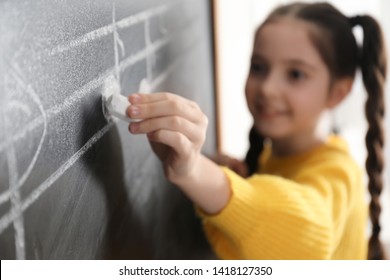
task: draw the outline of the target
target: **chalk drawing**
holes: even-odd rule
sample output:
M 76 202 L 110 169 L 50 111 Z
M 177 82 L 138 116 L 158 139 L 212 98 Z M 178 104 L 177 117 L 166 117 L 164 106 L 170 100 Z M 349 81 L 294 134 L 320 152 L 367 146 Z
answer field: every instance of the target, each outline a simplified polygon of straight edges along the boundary
M 54 116 L 69 108 L 74 104 L 78 102 L 90 93 L 102 85 L 107 78 L 114 70 L 114 68 L 110 68 L 96 78 L 89 82 L 73 93 L 61 104 L 55 106 L 46 111 L 47 119 L 49 119 Z M 42 117 L 38 117 L 29 123 L 25 128 L 21 130 L 10 139 L 6 139 L 5 143 L 0 143 L 0 153 L 6 149 L 14 142 L 26 137 L 27 133 L 39 127 L 44 121 Z M 139 91 L 146 93 L 156 89 L 159 84 L 169 75 L 179 59 L 176 59 L 168 68 L 168 69 L 160 74 L 151 84 L 145 79 L 141 80 L 139 88 Z M 129 67 L 146 58 L 147 55 L 146 48 L 133 55 L 131 55 L 120 63 L 119 67 L 121 72 L 125 71 Z M 151 49 L 155 52 L 166 45 L 172 40 L 170 36 L 167 36 L 167 38 L 159 39 L 152 44 Z M 9 200 L 9 192 L 6 192 L 0 195 L 0 205 Z M 194 38 L 193 43 L 188 44 L 193 47 L 196 45 L 195 42 L 199 42 L 199 38 Z
M 146 50 L 146 56 L 147 74 L 147 78 L 148 82 L 152 81 L 153 77 L 153 72 L 152 74 L 153 67 L 151 58 L 152 52 L 152 51 L 150 48 L 151 43 L 150 38 L 150 24 L 148 19 L 145 20 L 144 29 L 145 42 Z
M 118 45 L 120 46 L 121 50 L 121 55 L 123 56 L 125 55 L 125 51 L 123 42 L 120 38 L 117 30 L 115 16 L 115 1 L 113 4 L 112 16 L 113 20 L 113 29 L 114 45 L 115 65 L 115 69 L 117 82 L 120 88 L 120 73 L 119 62 Z
M 65 99 L 63 103 L 52 107 L 45 112 L 41 103 L 38 97 L 29 85 L 24 85 L 30 95 L 37 104 L 41 112 L 42 116 L 36 118 L 17 134 L 12 136 L 3 143 L 0 143 L 0 152 L 7 150 L 8 164 L 11 165 L 11 172 L 10 181 L 13 180 L 13 185 L 18 186 L 17 191 L 21 184 L 27 179 L 28 175 L 21 176 L 21 179 L 17 180 L 16 157 L 12 150 L 13 144 L 20 139 L 26 137 L 27 133 L 35 129 L 41 125 L 44 125 L 44 132 L 39 145 L 39 150 L 36 154 L 39 154 L 46 131 L 47 121 L 52 117 L 71 107 L 103 84 L 109 76 L 115 73 L 118 79 L 121 72 L 125 71 L 129 67 L 144 59 L 149 59 L 147 72 L 149 73 L 147 77 L 141 81 L 140 87 L 148 91 L 155 90 L 162 82 L 168 78 L 180 62 L 182 57 L 177 58 L 173 63 L 153 80 L 151 70 L 153 66 L 153 58 L 150 57 L 161 48 L 168 44 L 172 39 L 170 35 L 150 43 L 149 24 L 145 22 L 145 27 L 147 46 L 142 50 L 134 54 L 119 62 L 119 55 L 116 49 L 116 63 L 114 67 L 108 69 L 76 91 L 71 94 Z M 106 134 L 115 123 L 115 121 L 111 121 L 86 142 L 82 147 L 43 182 L 22 202 L 20 200 L 20 195 L 14 195 L 15 191 L 6 193 L 0 195 L 0 204 L 5 201 L 14 199 L 16 207 L 12 207 L 10 212 L 4 215 L 0 220 L 0 235 L 13 222 L 15 227 L 21 225 L 18 229 L 21 237 L 17 246 L 19 246 L 19 258 L 25 258 L 24 245 L 24 233 L 23 222 L 21 213 L 27 209 L 48 189 L 96 143 L 100 139 Z M 124 43 L 120 39 L 115 28 L 125 28 L 139 22 L 147 20 L 151 17 L 166 12 L 169 6 L 162 6 L 156 9 L 146 11 L 119 21 L 115 23 L 115 6 L 113 6 L 113 24 L 88 33 L 83 36 L 64 45 L 58 46 L 50 51 L 48 55 L 54 55 L 84 44 L 88 42 L 109 34 L 114 33 L 114 47 L 121 46 L 122 55 L 124 55 L 124 48 L 120 45 Z M 35 155 L 27 170 L 25 174 L 29 174 L 36 161 Z M 22 85 L 23 81 L 16 72 L 15 79 Z M 193 49 L 195 44 L 191 44 Z
M 106 103 L 109 97 L 113 94 L 120 94 L 120 86 L 114 75 L 109 75 L 105 80 L 103 85 L 102 88 L 102 111 L 105 118 L 108 122 L 115 120 L 115 117 L 108 111 L 106 107 Z
M 163 6 L 157 9 L 144 12 L 134 17 L 130 17 L 119 22 L 115 22 L 115 5 L 113 5 L 113 22 L 112 27 L 103 28 L 87 34 L 80 39 L 72 41 L 67 47 L 58 47 L 48 54 L 51 55 L 62 52 L 102 36 L 113 33 L 114 37 L 115 61 L 115 67 L 109 69 L 76 91 L 61 104 L 54 106 L 45 112 L 41 103 L 38 97 L 30 86 L 26 86 L 20 77 L 15 72 L 13 77 L 21 87 L 23 87 L 37 104 L 42 116 L 36 118 L 31 122 L 21 131 L 11 139 L 7 138 L 4 144 L 0 145 L 0 151 L 7 149 L 7 154 L 10 176 L 11 186 L 9 191 L 0 195 L 0 204 L 10 200 L 12 205 L 11 211 L 0 220 L 0 234 L 13 221 L 16 234 L 16 244 L 17 258 L 21 259 L 25 258 L 24 240 L 24 232 L 22 212 L 31 204 L 58 178 L 85 152 L 89 145 L 84 145 L 81 150 L 54 173 L 29 196 L 24 203 L 23 210 L 20 206 L 20 195 L 18 191 L 28 177 L 32 170 L 39 154 L 47 131 L 47 120 L 51 117 L 56 115 L 69 108 L 95 89 L 99 87 L 110 74 L 115 71 L 117 79 L 120 80 L 120 72 L 140 61 L 146 58 L 151 51 L 156 51 L 168 43 L 169 39 L 165 38 L 157 41 L 153 44 L 148 44 L 148 50 L 142 50 L 119 63 L 118 44 L 121 49 L 122 57 L 125 53 L 124 46 L 118 34 L 116 27 L 123 28 L 139 22 L 144 18 L 146 19 L 154 14 L 156 14 L 166 11 L 167 6 Z M 13 143 L 18 140 L 25 137 L 29 131 L 33 130 L 43 124 L 44 126 L 44 131 L 37 149 L 25 173 L 18 179 L 16 160 L 14 152 Z M 24 111 L 28 111 L 28 107 L 15 102 L 9 106 L 22 108 Z M 87 144 L 95 143 L 100 138 L 98 133 L 87 142 Z M 16 71 L 18 67 L 14 67 Z
M 104 81 L 115 69 L 115 67 L 106 70 L 95 78 L 74 92 L 69 94 L 67 98 L 62 103 L 50 108 L 46 111 L 47 119 L 51 118 L 67 109 L 71 108 L 74 104 L 87 96 L 91 92 L 100 87 L 104 82 Z M 0 143 L 0 153 L 6 149 L 14 142 L 18 141 L 23 138 L 31 131 L 42 125 L 43 121 L 42 117 L 38 117 L 29 122 L 25 127 L 14 134 L 12 138 Z M 129 67 L 146 58 L 148 53 L 145 48 L 131 55 L 119 63 L 120 72 L 124 72 Z M 175 39 L 173 37 L 179 37 L 189 26 L 185 26 L 180 33 L 175 34 L 175 36 L 169 35 L 155 41 L 150 45 L 149 52 L 155 53 Z M 155 13 L 158 14 L 168 9 L 165 5 L 159 10 L 155 10 Z M 195 20 L 190 20 L 189 25 L 193 24 Z M 121 25 L 119 20 L 116 25 L 120 27 Z M 149 86 L 150 82 L 149 82 L 142 83 Z M 3 197 L 2 198 L 0 194 L 0 205 Z M 70 50 L 72 47 L 70 47 L 65 50 Z M 113 32 L 113 29 L 110 33 L 104 34 L 106 35 Z M 145 87 L 149 90 L 150 86 Z M 123 27 L 127 25 L 122 23 Z M 86 35 L 82 37 L 90 37 Z M 78 46 L 77 44 L 73 47 Z
M 66 110 L 70 108 L 84 98 L 90 93 L 102 86 L 106 78 L 115 71 L 115 67 L 112 67 L 102 73 L 79 89 L 72 93 L 60 104 L 54 106 L 46 110 L 47 120 Z M 37 117 L 29 123 L 22 129 L 15 134 L 12 138 L 0 144 L 0 152 L 2 152 L 10 146 L 14 142 L 26 137 L 28 133 L 43 124 L 43 117 Z M 147 54 L 146 49 L 144 49 L 134 54 L 131 55 L 119 63 L 120 72 L 124 72 L 128 68 L 142 60 L 146 58 Z M 156 51 L 168 44 L 170 42 L 170 38 L 164 38 L 155 41 L 151 47 L 151 50 Z
M 41 114 L 39 118 L 41 120 L 38 124 L 38 121 L 36 126 L 43 125 L 43 132 L 40 139 L 38 146 L 26 170 L 18 180 L 14 187 L 17 191 L 24 183 L 28 177 L 30 175 L 39 155 L 43 145 L 43 142 L 47 133 L 47 116 L 41 101 L 38 96 L 35 92 L 30 85 L 26 85 L 23 81 L 21 77 L 21 71 L 16 65 L 12 65 L 12 67 L 9 72 L 14 81 L 28 94 L 38 107 Z M 27 105 L 21 103 L 21 102 L 13 100 L 12 102 L 8 102 L 12 105 L 7 110 L 12 110 L 16 107 L 21 108 L 23 112 L 27 113 L 28 116 L 31 115 L 31 112 Z M 6 202 L 10 197 L 9 193 L 5 192 L 0 195 L 0 205 Z M 5 148 L 10 149 L 15 141 L 9 139 L 5 141 L 10 144 Z M 12 122 L 12 120 L 9 121 Z
M 114 26 L 110 24 L 90 32 L 71 41 L 63 45 L 56 46 L 55 48 L 45 51 L 44 50 L 44 54 L 38 56 L 46 55 L 53 56 L 65 52 L 77 47 L 82 46 L 90 42 L 101 38 L 110 34 L 114 32 Z M 142 22 L 149 18 L 166 12 L 180 1 L 176 1 L 178 2 L 166 5 L 162 5 L 152 9 L 143 11 L 137 14 L 129 16 L 121 20 L 116 23 L 116 28 L 123 29 Z
M 31 111 L 29 107 L 26 104 L 22 103 L 18 100 L 11 100 L 7 102 L 6 103 L 6 110 L 11 112 L 16 111 L 20 111 L 24 113 L 27 117 L 30 117 L 31 115 Z
M 32 159 L 29 164 L 25 172 L 19 177 L 19 172 L 17 168 L 17 163 L 16 154 L 13 144 L 7 151 L 7 159 L 9 175 L 9 196 L 11 203 L 11 211 L 15 217 L 13 222 L 15 233 L 15 243 L 16 259 L 25 259 L 25 234 L 23 216 L 23 211 L 21 208 L 21 199 L 19 190 L 31 173 L 39 155 L 47 132 L 47 118 L 41 101 L 30 85 L 26 85 L 21 77 L 21 72 L 17 65 L 13 64 L 9 72 L 14 80 L 23 91 L 28 94 L 38 107 L 43 119 L 43 132 L 37 148 Z M 9 110 L 14 110 L 15 108 L 19 108 L 29 116 L 31 113 L 30 109 L 25 105 L 17 101 L 9 102 L 9 106 L 5 108 Z M 10 124 L 12 120 L 6 118 Z
M 26 85 L 20 77 L 21 70 L 15 65 L 13 65 L 14 71 L 11 72 L 14 78 L 18 83 L 32 99 L 38 107 L 43 121 L 43 132 L 40 139 L 38 146 L 34 155 L 27 169 L 23 174 L 18 181 L 16 188 L 20 188 L 24 183 L 30 174 L 36 162 L 38 155 L 39 155 L 43 145 L 43 142 L 47 133 L 47 116 L 42 103 L 39 97 L 30 85 Z
M 21 208 L 21 199 L 19 189 L 31 172 L 42 147 L 42 143 L 46 133 L 46 126 L 45 124 L 43 135 L 31 161 L 26 170 L 19 178 L 19 173 L 15 148 L 13 144 L 7 149 L 6 153 L 8 170 L 9 186 L 7 195 L 2 195 L 1 202 L 6 197 L 11 201 L 11 212 L 16 217 L 13 221 L 15 236 L 15 245 L 16 259 L 25 259 L 25 236 L 23 216 L 23 212 Z M 31 111 L 29 107 L 18 100 L 12 100 L 6 103 L 5 107 L 5 111 L 10 113 L 5 114 L 5 121 L 10 124 L 14 121 L 8 117 L 13 112 L 18 112 L 26 114 L 28 117 L 31 116 Z M 11 74 L 11 77 L 7 75 L 6 79 L 12 78 L 21 89 L 29 95 L 38 106 L 41 112 L 44 112 L 42 105 L 39 99 L 33 91 L 29 89 L 17 74 L 18 68 L 13 66 L 8 73 Z M 10 134 L 5 134 L 8 139 Z
M 138 91 L 141 93 L 150 93 L 152 92 L 152 88 L 150 84 L 149 83 L 147 78 L 143 78 L 140 82 Z
M 21 217 L 22 212 L 21 209 L 20 194 L 16 189 L 16 185 L 18 180 L 18 176 L 17 163 L 14 146 L 10 146 L 6 153 L 8 169 L 9 183 L 9 189 L 11 205 L 11 213 L 14 213 L 15 217 L 13 221 L 14 228 L 15 232 L 15 242 L 16 258 L 19 259 L 24 258 L 23 253 L 24 252 L 23 247 L 24 243 L 19 241 L 24 239 L 23 230 L 23 221 Z M 6 117 L 6 121 L 10 122 L 11 120 Z
M 24 248 L 24 230 L 22 213 L 21 204 L 20 193 L 16 190 L 16 186 L 18 178 L 17 162 L 16 157 L 14 146 L 12 146 L 6 151 L 8 169 L 9 181 L 9 189 L 11 205 L 11 212 L 14 216 L 13 222 L 15 234 L 15 243 L 16 259 L 25 259 Z
M 5 111 L 10 112 L 17 112 L 19 111 L 29 117 L 31 116 L 31 111 L 29 107 L 18 100 L 10 100 L 5 103 L 5 110 L 1 112 L 5 113 Z M 10 185 L 16 186 L 17 184 L 17 179 L 16 181 L 11 178 L 16 178 L 19 176 L 14 176 L 12 175 L 17 173 L 17 170 L 15 170 L 16 166 L 16 159 L 12 160 L 13 156 L 12 152 L 11 154 L 7 154 L 8 165 L 9 171 L 8 169 L 9 177 L 9 185 L 12 186 Z M 7 191 L 1 194 L 0 195 L 0 205 L 10 200 L 10 191 Z M 2 119 L 6 119 L 8 120 L 4 122 L 6 123 L 10 123 L 11 121 L 7 118 L 7 114 L 3 114 Z M 2 134 L 7 138 L 10 138 L 10 134 L 6 133 Z M 9 145 L 8 150 L 10 150 L 14 149 L 14 145 Z M 5 127 L 5 123 L 4 125 L 3 123 L 1 127 Z M 8 142 L 12 143 L 14 142 L 10 141 Z M 11 163 L 15 162 L 15 164 Z M 15 168 L 11 167 L 15 166 Z
M 5 193 L 0 194 L 0 205 L 6 203 L 8 200 L 9 202 L 10 196 L 10 192 L 8 191 L 3 192 Z
M 8 171 L 9 185 L 8 189 L 9 197 L 11 204 L 11 212 L 15 214 L 15 220 L 14 218 L 13 223 L 15 234 L 15 243 L 16 259 L 25 259 L 24 250 L 24 233 L 23 220 L 21 206 L 20 194 L 16 187 L 18 180 L 18 172 L 16 154 L 14 146 L 12 144 L 6 152 Z M 11 103 L 11 107 L 6 105 L 6 112 L 12 112 L 15 108 L 25 108 L 23 109 L 28 115 L 32 112 L 27 108 L 23 107 L 19 102 L 15 101 Z M 12 120 L 5 115 L 5 122 L 11 125 Z M 9 137 L 7 132 L 5 137 Z M 17 106 L 12 106 L 12 104 L 15 105 Z
M 115 124 L 115 121 L 109 123 L 103 128 L 99 131 L 75 154 L 59 168 L 48 178 L 30 194 L 22 204 L 22 211 L 24 211 L 30 206 L 62 175 L 85 153 Z M 151 83 L 150 88 L 151 90 L 155 90 L 168 76 L 172 74 L 174 70 L 179 64 L 184 57 L 179 57 L 164 71 Z M 16 217 L 15 213 L 11 211 L 0 219 L 0 234 L 11 224 Z
M 56 180 L 60 177 L 78 160 L 102 137 L 107 133 L 112 126 L 113 126 L 114 122 L 109 123 L 96 133 L 69 159 L 62 165 L 49 177 L 36 188 L 25 200 L 21 205 L 21 210 L 24 211 L 34 203 L 45 191 L 51 187 Z M 17 213 L 12 211 L 0 218 L 0 235 L 17 217 Z

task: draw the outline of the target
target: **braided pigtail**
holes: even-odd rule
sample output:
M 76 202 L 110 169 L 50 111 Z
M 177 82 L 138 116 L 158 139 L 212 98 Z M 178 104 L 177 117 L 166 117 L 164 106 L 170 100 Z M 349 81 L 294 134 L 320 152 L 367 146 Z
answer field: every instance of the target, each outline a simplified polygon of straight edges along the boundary
M 250 146 L 246 155 L 245 162 L 248 168 L 248 174 L 249 176 L 255 173 L 259 168 L 258 161 L 259 157 L 263 150 L 264 146 L 264 137 L 259 134 L 254 126 L 253 126 L 250 131 L 249 136 L 249 142 Z
M 369 127 L 365 140 L 368 153 L 366 163 L 366 168 L 369 180 L 368 186 L 371 197 L 369 208 L 372 227 L 372 234 L 369 242 L 368 259 L 385 259 L 384 251 L 379 238 L 381 228 L 379 219 L 381 211 L 380 196 L 383 187 L 382 174 L 384 163 L 383 146 L 384 148 L 384 114 L 385 110 L 384 93 L 384 85 L 386 74 L 386 56 L 383 37 L 380 27 L 376 20 L 366 15 L 353 17 L 349 19 L 352 26 L 359 25 L 363 28 L 363 43 L 360 55 L 360 64 L 363 80 L 368 96 L 365 106 L 365 112 Z

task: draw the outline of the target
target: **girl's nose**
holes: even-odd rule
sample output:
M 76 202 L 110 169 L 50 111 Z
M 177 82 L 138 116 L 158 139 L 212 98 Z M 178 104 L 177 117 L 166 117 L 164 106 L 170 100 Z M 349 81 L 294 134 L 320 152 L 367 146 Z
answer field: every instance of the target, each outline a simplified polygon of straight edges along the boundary
M 278 81 L 278 76 L 272 73 L 271 73 L 266 77 L 264 78 L 262 82 L 259 86 L 260 87 L 259 90 L 262 96 L 266 98 L 271 98 L 276 97 L 278 93 L 278 89 L 280 85 L 280 81 Z

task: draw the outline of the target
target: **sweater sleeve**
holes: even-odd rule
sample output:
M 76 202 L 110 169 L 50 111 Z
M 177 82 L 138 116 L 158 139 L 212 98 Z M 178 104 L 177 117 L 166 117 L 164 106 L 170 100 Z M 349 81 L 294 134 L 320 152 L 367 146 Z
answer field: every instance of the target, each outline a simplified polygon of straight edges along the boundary
M 351 203 L 351 186 L 356 183 L 356 171 L 347 167 L 341 170 L 328 162 L 323 162 L 307 168 L 298 174 L 293 180 L 271 175 L 255 175 L 247 179 L 242 178 L 227 168 L 222 167 L 229 181 L 232 191 L 232 195 L 226 207 L 218 214 L 209 216 L 199 210 L 207 237 L 217 256 L 223 259 L 329 259 L 340 238 L 345 225 Z

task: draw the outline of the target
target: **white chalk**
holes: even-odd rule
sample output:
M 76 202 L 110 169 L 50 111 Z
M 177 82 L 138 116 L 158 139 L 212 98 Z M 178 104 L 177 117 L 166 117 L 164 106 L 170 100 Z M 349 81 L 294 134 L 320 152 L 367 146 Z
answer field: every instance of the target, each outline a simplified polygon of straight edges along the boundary
M 134 121 L 134 120 L 128 117 L 126 111 L 130 103 L 126 97 L 119 94 L 113 94 L 107 98 L 105 105 L 106 109 L 109 113 L 110 114 L 124 121 L 129 122 Z
M 139 121 L 139 119 L 133 119 L 128 117 L 126 111 L 131 104 L 128 100 L 128 98 L 120 94 L 120 86 L 117 80 L 113 75 L 109 75 L 105 80 L 103 85 L 102 100 L 103 113 L 108 121 L 114 118 L 117 118 L 123 121 L 128 122 Z

